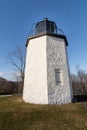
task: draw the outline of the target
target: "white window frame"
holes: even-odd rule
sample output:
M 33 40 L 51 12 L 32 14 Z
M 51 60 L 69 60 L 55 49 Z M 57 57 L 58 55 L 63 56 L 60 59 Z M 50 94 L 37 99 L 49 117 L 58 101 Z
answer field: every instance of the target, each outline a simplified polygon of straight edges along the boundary
M 62 77 L 62 73 L 61 69 L 56 68 L 55 71 L 55 77 L 56 85 L 62 85 L 63 84 Z

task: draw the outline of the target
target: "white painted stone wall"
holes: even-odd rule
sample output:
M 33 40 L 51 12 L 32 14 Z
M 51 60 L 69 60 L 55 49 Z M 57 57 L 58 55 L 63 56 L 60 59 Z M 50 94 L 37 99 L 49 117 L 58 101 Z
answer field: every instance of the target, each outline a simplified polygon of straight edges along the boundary
M 27 48 L 26 60 L 25 75 L 24 83 L 23 98 L 25 102 L 33 103 L 38 104 L 61 104 L 70 103 L 72 99 L 72 93 L 69 76 L 69 71 L 67 55 L 66 44 L 64 40 L 64 39 L 56 37 L 44 35 L 44 36 L 37 37 L 33 39 L 30 39 Z M 62 73 L 62 84 L 60 85 L 56 85 L 55 76 L 55 69 L 57 68 L 61 69 Z
M 70 81 L 69 69 L 68 65 L 67 52 L 66 48 L 66 44 L 64 40 L 64 39 L 59 38 L 50 36 L 47 36 L 47 75 L 48 91 L 48 103 L 51 104 L 61 104 L 70 103 L 72 99 L 72 93 Z M 56 85 L 55 76 L 55 70 L 56 68 L 61 69 L 62 77 L 62 84 L 60 85 Z
M 44 104 L 48 104 L 48 97 L 47 93 L 48 95 L 47 84 L 47 70 L 46 53 L 46 36 L 41 36 L 43 37 L 39 37 L 29 40 L 29 43 L 27 47 L 26 62 L 25 72 L 24 87 L 23 94 L 23 98 L 25 102 L 40 104 L 40 103 Z

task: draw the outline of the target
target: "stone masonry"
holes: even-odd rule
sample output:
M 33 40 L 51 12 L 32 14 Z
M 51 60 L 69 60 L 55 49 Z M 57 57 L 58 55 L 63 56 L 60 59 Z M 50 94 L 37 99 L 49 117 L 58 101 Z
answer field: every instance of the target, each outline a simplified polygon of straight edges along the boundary
M 61 38 L 49 36 L 47 36 L 47 45 L 46 43 L 47 47 L 47 77 L 48 93 L 48 103 L 51 104 L 61 104 L 70 103 L 72 99 L 72 90 L 69 77 L 70 77 L 69 73 L 69 69 L 67 56 L 67 52 L 65 40 Z M 61 69 L 62 73 L 62 84 L 58 85 L 56 85 L 55 78 L 55 68 Z
M 27 52 L 26 57 L 25 76 L 24 83 L 23 98 L 25 102 L 26 102 L 38 104 L 61 104 L 70 103 L 72 100 L 72 88 L 70 82 L 69 70 L 67 54 L 66 43 L 65 39 L 57 36 L 52 36 L 45 34 L 44 35 L 38 36 L 29 37 L 27 43 Z M 59 69 L 61 70 L 62 82 L 61 84 L 56 84 L 55 77 L 55 69 Z

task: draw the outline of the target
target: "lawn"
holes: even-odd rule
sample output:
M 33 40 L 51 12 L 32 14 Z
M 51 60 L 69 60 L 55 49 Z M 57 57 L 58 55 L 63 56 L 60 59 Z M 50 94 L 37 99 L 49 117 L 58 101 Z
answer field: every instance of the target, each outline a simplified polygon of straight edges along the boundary
M 9 97 L 0 97 L 0 130 L 87 130 L 87 112 L 80 103 L 69 104 L 63 105 L 36 105 L 32 104 L 24 103 L 21 96 L 13 96 Z

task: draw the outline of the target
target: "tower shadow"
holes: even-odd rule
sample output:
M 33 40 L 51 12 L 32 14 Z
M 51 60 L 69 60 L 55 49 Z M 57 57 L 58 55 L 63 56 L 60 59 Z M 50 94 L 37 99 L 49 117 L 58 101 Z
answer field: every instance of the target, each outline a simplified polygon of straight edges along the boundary
M 73 98 L 73 103 L 78 102 L 87 102 L 87 95 L 74 95 Z

